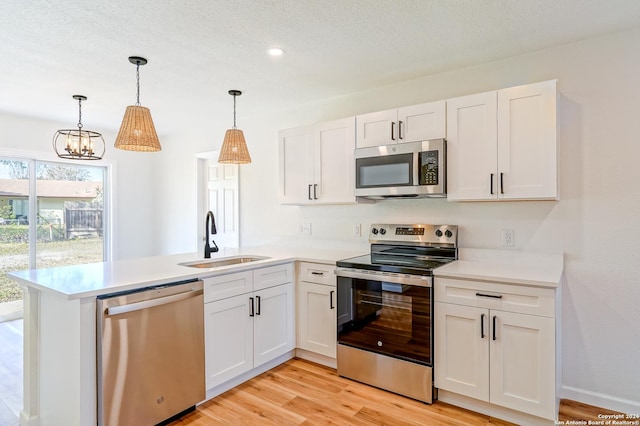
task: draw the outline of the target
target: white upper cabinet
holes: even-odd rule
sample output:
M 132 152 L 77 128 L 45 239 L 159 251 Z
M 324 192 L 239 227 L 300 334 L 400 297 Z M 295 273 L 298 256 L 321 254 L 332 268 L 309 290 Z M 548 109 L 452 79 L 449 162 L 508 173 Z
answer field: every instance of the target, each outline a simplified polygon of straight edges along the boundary
M 499 185 L 498 198 L 507 199 L 557 199 L 556 104 L 556 80 L 498 90 L 498 161 Z
M 557 199 L 556 80 L 553 80 L 451 99 L 447 101 L 448 198 L 451 201 L 548 199 Z
M 280 131 L 279 136 L 279 199 L 282 204 L 328 204 L 355 203 L 355 161 L 354 157 L 355 139 L 355 118 L 351 117 L 308 126 Z
M 308 199 L 308 186 L 313 180 L 313 125 L 296 128 L 283 130 L 279 132 L 279 194 L 280 202 L 290 204 L 312 201 Z
M 445 101 L 439 101 L 360 115 L 356 116 L 356 147 L 361 148 L 420 141 L 445 137 L 445 115 L 446 105 Z
M 467 200 L 482 200 L 496 197 L 496 190 L 493 183 L 497 168 L 497 129 L 496 125 L 497 105 L 497 95 L 495 91 L 450 99 L 447 102 L 447 197 L 449 201 Z

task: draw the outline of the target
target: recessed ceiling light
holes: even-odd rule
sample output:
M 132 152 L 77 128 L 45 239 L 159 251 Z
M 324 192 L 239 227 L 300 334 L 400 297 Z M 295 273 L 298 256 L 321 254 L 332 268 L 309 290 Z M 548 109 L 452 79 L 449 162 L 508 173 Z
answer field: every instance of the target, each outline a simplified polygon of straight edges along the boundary
M 270 56 L 276 56 L 274 57 L 282 56 L 284 53 L 284 49 L 277 47 L 272 47 L 267 50 L 267 51 Z

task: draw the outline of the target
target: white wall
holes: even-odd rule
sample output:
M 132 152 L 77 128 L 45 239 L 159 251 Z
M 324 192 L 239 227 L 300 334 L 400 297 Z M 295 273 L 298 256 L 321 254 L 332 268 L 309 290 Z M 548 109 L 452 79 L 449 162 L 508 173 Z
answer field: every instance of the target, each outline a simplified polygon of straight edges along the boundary
M 267 112 L 262 118 L 243 118 L 240 107 L 238 126 L 244 130 L 254 162 L 241 168 L 241 245 L 263 244 L 285 237 L 296 238 L 299 224 L 311 221 L 314 230 L 311 239 L 342 239 L 351 241 L 352 224 L 361 223 L 364 230 L 372 222 L 398 222 L 451 223 L 460 225 L 460 244 L 464 247 L 499 248 L 501 228 L 515 229 L 516 250 L 565 252 L 565 280 L 563 290 L 562 396 L 605 407 L 640 413 L 640 251 L 635 247 L 640 238 L 640 142 L 640 29 L 562 46 L 475 67 L 458 70 L 299 107 L 289 111 Z M 561 201 L 551 202 L 450 203 L 443 200 L 393 200 L 367 205 L 295 207 L 277 204 L 277 133 L 280 129 L 384 109 L 557 78 L 559 91 L 559 168 Z M 205 123 L 186 135 L 165 138 L 163 155 L 159 157 L 157 167 L 162 171 L 156 183 L 157 216 L 155 248 L 158 254 L 194 250 L 196 224 L 195 153 L 218 148 L 225 128 Z M 209 134 L 208 140 L 197 139 Z
M 153 254 L 153 229 L 152 225 L 154 212 L 152 203 L 153 167 L 153 157 L 147 154 L 125 152 L 112 148 L 116 134 L 87 126 L 88 129 L 101 132 L 105 140 L 107 150 L 103 162 L 84 162 L 78 163 L 90 166 L 110 164 L 113 171 L 115 192 L 114 201 L 114 237 L 113 248 L 114 258 L 128 258 L 146 256 Z M 53 136 L 57 129 L 73 127 L 75 123 L 73 115 L 67 123 L 60 123 L 0 113 L 0 153 L 27 153 L 39 159 L 57 161 L 52 146 Z

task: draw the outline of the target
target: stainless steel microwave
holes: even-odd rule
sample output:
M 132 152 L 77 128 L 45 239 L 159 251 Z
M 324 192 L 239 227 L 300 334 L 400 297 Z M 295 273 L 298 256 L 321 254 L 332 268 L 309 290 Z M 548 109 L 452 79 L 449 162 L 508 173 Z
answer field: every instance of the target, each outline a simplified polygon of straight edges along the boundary
M 356 183 L 355 196 L 374 199 L 446 197 L 446 142 L 443 138 L 425 141 L 356 149 L 355 153 L 356 163 Z

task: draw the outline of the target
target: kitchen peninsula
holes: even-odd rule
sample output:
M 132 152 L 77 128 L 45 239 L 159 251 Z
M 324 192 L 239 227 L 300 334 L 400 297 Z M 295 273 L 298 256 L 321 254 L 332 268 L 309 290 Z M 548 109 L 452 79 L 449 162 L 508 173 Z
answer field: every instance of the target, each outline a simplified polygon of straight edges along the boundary
M 195 253 L 115 261 L 81 265 L 13 272 L 8 275 L 24 286 L 24 403 L 20 418 L 21 425 L 80 425 L 97 424 L 96 318 L 96 297 L 193 279 L 209 278 L 292 264 L 297 260 L 333 265 L 337 259 L 362 253 L 366 248 L 359 247 L 343 250 L 297 248 L 262 247 L 251 249 L 224 249 L 212 255 L 211 262 L 221 258 L 254 256 L 264 258 L 253 262 L 210 268 L 201 268 L 179 265 L 203 260 L 200 254 Z M 294 356 L 295 340 L 294 336 L 291 349 L 281 356 L 261 366 L 264 371 Z M 213 397 L 208 391 L 207 398 Z
M 318 277 L 323 273 L 333 280 L 335 261 L 368 252 L 367 246 L 342 244 L 343 249 L 330 249 L 316 243 L 312 249 L 304 246 L 277 246 L 222 250 L 204 261 L 199 253 L 184 254 L 15 272 L 8 275 L 25 286 L 24 346 L 25 368 L 24 406 L 20 420 L 22 425 L 78 425 L 97 424 L 96 298 L 102 295 L 123 292 L 193 279 L 202 279 L 205 283 L 205 304 L 213 305 L 218 302 L 207 303 L 207 284 L 218 285 L 228 277 L 241 278 L 250 275 L 257 281 L 271 272 L 279 272 L 279 281 L 270 286 L 299 290 L 297 281 L 306 281 L 305 274 Z M 489 291 L 505 290 L 507 285 L 520 286 L 527 289 L 504 293 L 507 303 L 515 302 L 519 309 L 535 309 L 523 306 L 530 301 L 537 303 L 533 296 L 539 293 L 558 291 L 563 269 L 562 254 L 532 256 L 521 252 L 511 251 L 460 249 L 460 260 L 436 272 L 436 295 L 439 281 L 453 289 L 450 295 L 442 294 L 441 302 L 461 304 L 447 297 L 466 297 L 468 290 L 460 280 L 471 280 L 473 285 L 490 286 Z M 295 336 L 295 322 L 294 318 L 293 341 L 272 357 L 229 379 L 224 372 L 217 375 L 207 374 L 207 400 L 244 381 L 300 354 L 301 340 L 299 329 L 297 343 Z M 444 392 L 441 399 L 485 414 L 491 412 L 507 419 L 531 419 L 530 414 L 520 418 L 519 410 L 507 409 L 497 412 L 493 397 L 486 403 L 479 403 L 477 397 L 463 397 L 465 391 L 452 388 L 452 392 Z M 213 261 L 239 257 L 265 257 L 255 261 L 211 268 L 184 266 L 195 262 Z M 552 305 L 544 305 L 550 316 L 557 316 L 558 297 Z M 548 368 L 557 373 L 544 376 L 556 380 L 558 372 L 554 362 Z M 300 298 L 292 297 L 289 301 L 300 310 Z M 555 395 L 551 400 L 553 414 L 557 412 Z M 456 341 L 451 340 L 444 348 L 455 348 Z M 445 389 L 448 385 L 444 376 L 440 382 Z M 209 287 L 209 299 L 215 293 Z M 233 326 L 225 321 L 225 329 Z M 439 380 L 436 364 L 436 385 Z M 545 416 L 533 414 L 540 420 Z M 230 291 L 228 286 L 219 290 Z M 541 298 L 545 304 L 550 299 Z

